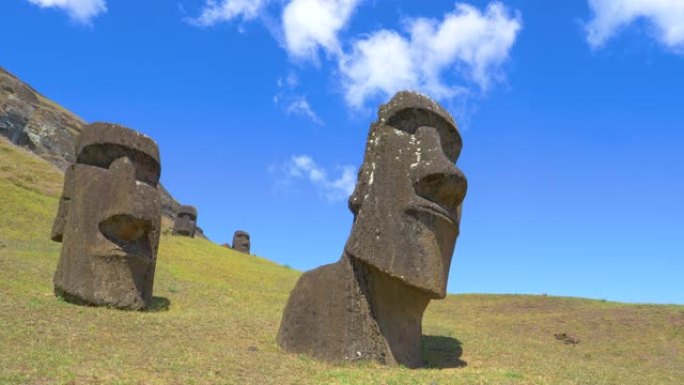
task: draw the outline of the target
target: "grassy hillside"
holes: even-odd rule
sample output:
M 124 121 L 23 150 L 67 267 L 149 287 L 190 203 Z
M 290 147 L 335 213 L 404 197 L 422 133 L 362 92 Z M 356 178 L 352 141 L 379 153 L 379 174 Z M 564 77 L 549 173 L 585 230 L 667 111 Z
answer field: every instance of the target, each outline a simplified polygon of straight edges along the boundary
M 369 362 L 338 367 L 280 351 L 275 342 L 281 311 L 299 273 L 258 257 L 243 255 L 203 240 L 162 236 L 155 283 L 156 309 L 146 313 L 74 306 L 52 296 L 51 280 L 61 245 L 49 241 L 49 233 L 62 183 L 61 174 L 46 162 L 0 140 L 0 328 L 0 384 L 429 384 L 650 384 L 684 384 L 684 306 L 629 305 L 581 299 L 534 296 L 460 295 L 431 303 L 424 319 L 424 354 L 430 369 L 385 368 Z M 580 341 L 576 344 L 566 344 L 553 336 L 561 332 Z

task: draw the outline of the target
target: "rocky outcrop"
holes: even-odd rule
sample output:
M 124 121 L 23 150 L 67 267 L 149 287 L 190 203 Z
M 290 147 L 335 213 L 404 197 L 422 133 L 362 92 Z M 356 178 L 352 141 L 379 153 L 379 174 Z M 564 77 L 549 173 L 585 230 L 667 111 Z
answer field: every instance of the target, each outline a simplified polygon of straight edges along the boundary
M 7 137 L 14 144 L 27 148 L 63 171 L 71 164 L 75 162 L 75 143 L 86 124 L 82 119 L 44 96 L 9 72 L 0 67 L 0 135 Z M 172 219 L 176 218 L 180 205 L 163 186 L 159 185 L 162 213 Z M 203 236 L 201 232 L 197 236 Z
M 28 148 L 33 152 L 52 163 L 63 171 L 74 161 L 74 148 L 75 140 L 82 130 L 85 123 L 80 118 L 49 100 L 10 73 L 0 67 L 0 134 L 6 137 L 14 144 Z

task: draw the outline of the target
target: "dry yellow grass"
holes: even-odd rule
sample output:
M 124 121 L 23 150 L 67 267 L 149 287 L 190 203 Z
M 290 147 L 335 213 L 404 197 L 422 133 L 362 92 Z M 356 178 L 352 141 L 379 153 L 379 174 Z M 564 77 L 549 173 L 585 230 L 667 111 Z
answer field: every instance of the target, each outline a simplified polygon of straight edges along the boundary
M 684 306 L 631 305 L 572 298 L 501 295 L 459 295 L 433 302 L 424 315 L 425 356 L 431 369 L 384 368 L 372 363 L 349 364 L 338 367 L 280 351 L 275 342 L 281 311 L 299 273 L 266 260 L 225 249 L 205 240 L 163 236 L 158 259 L 155 291 L 157 310 L 149 312 L 126 312 L 100 308 L 81 307 L 62 302 L 52 295 L 51 280 L 61 245 L 49 241 L 49 233 L 61 185 L 60 172 L 43 161 L 2 141 L 0 145 L 0 376 L 0 384 L 429 384 L 569 384 L 679 385 L 684 383 Z M 580 342 L 571 346 L 555 339 L 554 333 L 566 333 Z

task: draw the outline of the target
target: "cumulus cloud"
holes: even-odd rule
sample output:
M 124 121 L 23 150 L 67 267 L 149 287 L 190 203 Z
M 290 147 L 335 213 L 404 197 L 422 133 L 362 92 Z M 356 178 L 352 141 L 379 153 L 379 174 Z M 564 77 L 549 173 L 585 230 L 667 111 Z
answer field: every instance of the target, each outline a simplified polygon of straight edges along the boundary
M 684 53 L 684 1 L 680 0 L 589 0 L 589 5 L 594 16 L 586 25 L 587 40 L 593 48 L 600 48 L 611 38 L 615 36 L 620 30 L 639 19 L 646 20 L 650 25 L 654 38 L 666 47 Z
M 309 155 L 296 155 L 291 157 L 285 168 L 286 177 L 290 179 L 303 179 L 307 180 L 320 191 L 325 198 L 331 201 L 337 201 L 346 199 L 350 196 L 354 189 L 356 181 L 356 168 L 352 166 L 344 166 L 338 167 L 339 171 L 339 176 L 335 178 L 329 177 L 327 171 L 316 163 Z
M 105 0 L 27 0 L 31 3 L 42 8 L 57 8 L 66 12 L 70 18 L 80 23 L 89 24 L 93 18 L 107 11 L 107 5 Z
M 292 0 L 284 8 L 282 16 L 282 25 L 284 34 L 285 46 L 289 54 L 294 58 L 316 60 L 320 48 L 328 53 L 335 55 L 341 52 L 338 34 L 348 23 L 353 12 L 359 4 L 361 0 Z
M 502 66 L 506 61 L 522 27 L 521 13 L 508 9 L 501 1 L 493 1 L 483 9 L 464 3 L 455 3 L 455 8 L 438 19 L 421 17 L 417 18 L 405 18 L 401 29 L 381 29 L 349 40 L 342 32 L 349 26 L 352 17 L 363 0 L 223 0 L 207 0 L 205 10 L 196 23 L 204 26 L 241 17 L 245 21 L 257 17 L 265 23 L 272 19 L 265 10 L 267 3 L 277 5 L 282 10 L 278 28 L 269 28 L 290 58 L 303 62 L 313 62 L 318 68 L 323 62 L 344 95 L 347 105 L 353 108 L 362 108 L 370 99 L 385 98 L 402 89 L 411 89 L 423 92 L 439 100 L 443 101 L 487 91 L 492 84 L 504 79 Z M 304 116 L 320 125 L 320 120 L 303 94 L 291 87 L 287 93 L 280 90 L 273 99 L 289 114 Z M 322 52 L 324 61 L 319 60 Z
M 369 98 L 379 95 L 388 96 L 401 89 L 407 88 L 420 90 L 440 99 L 453 97 L 468 91 L 464 85 L 454 85 L 452 81 L 445 80 L 445 75 L 458 75 L 466 81 L 475 83 L 483 90 L 487 90 L 492 82 L 502 77 L 500 67 L 508 59 L 510 51 L 522 26 L 520 13 L 511 13 L 500 1 L 489 4 L 483 12 L 470 5 L 459 3 L 453 12 L 446 14 L 441 21 L 425 18 L 406 19 L 407 37 L 393 30 L 380 30 L 354 42 L 351 52 L 340 57 L 339 66 L 346 98 L 349 105 L 360 108 Z
M 211 26 L 221 22 L 225 22 L 240 18 L 246 21 L 254 19 L 258 17 L 267 4 L 267 0 L 206 0 L 200 15 L 191 21 L 202 26 Z

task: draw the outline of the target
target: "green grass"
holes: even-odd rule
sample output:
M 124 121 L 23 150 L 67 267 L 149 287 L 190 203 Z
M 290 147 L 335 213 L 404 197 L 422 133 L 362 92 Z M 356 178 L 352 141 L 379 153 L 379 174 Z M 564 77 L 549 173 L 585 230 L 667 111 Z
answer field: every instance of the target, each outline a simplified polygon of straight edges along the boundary
M 155 311 L 127 312 L 102 308 L 76 307 L 52 296 L 51 280 L 61 246 L 48 240 L 61 184 L 61 173 L 38 158 L 0 140 L 0 359 L 0 384 L 444 384 L 654 385 L 684 383 L 684 306 L 630 305 L 588 299 L 509 295 L 456 295 L 430 304 L 424 320 L 424 358 L 428 360 L 428 369 L 385 368 L 370 362 L 335 366 L 278 350 L 275 338 L 282 310 L 299 272 L 258 257 L 244 255 L 203 240 L 162 236 L 155 285 Z M 554 333 L 565 333 L 581 341 L 576 345 L 566 345 L 554 338 Z

